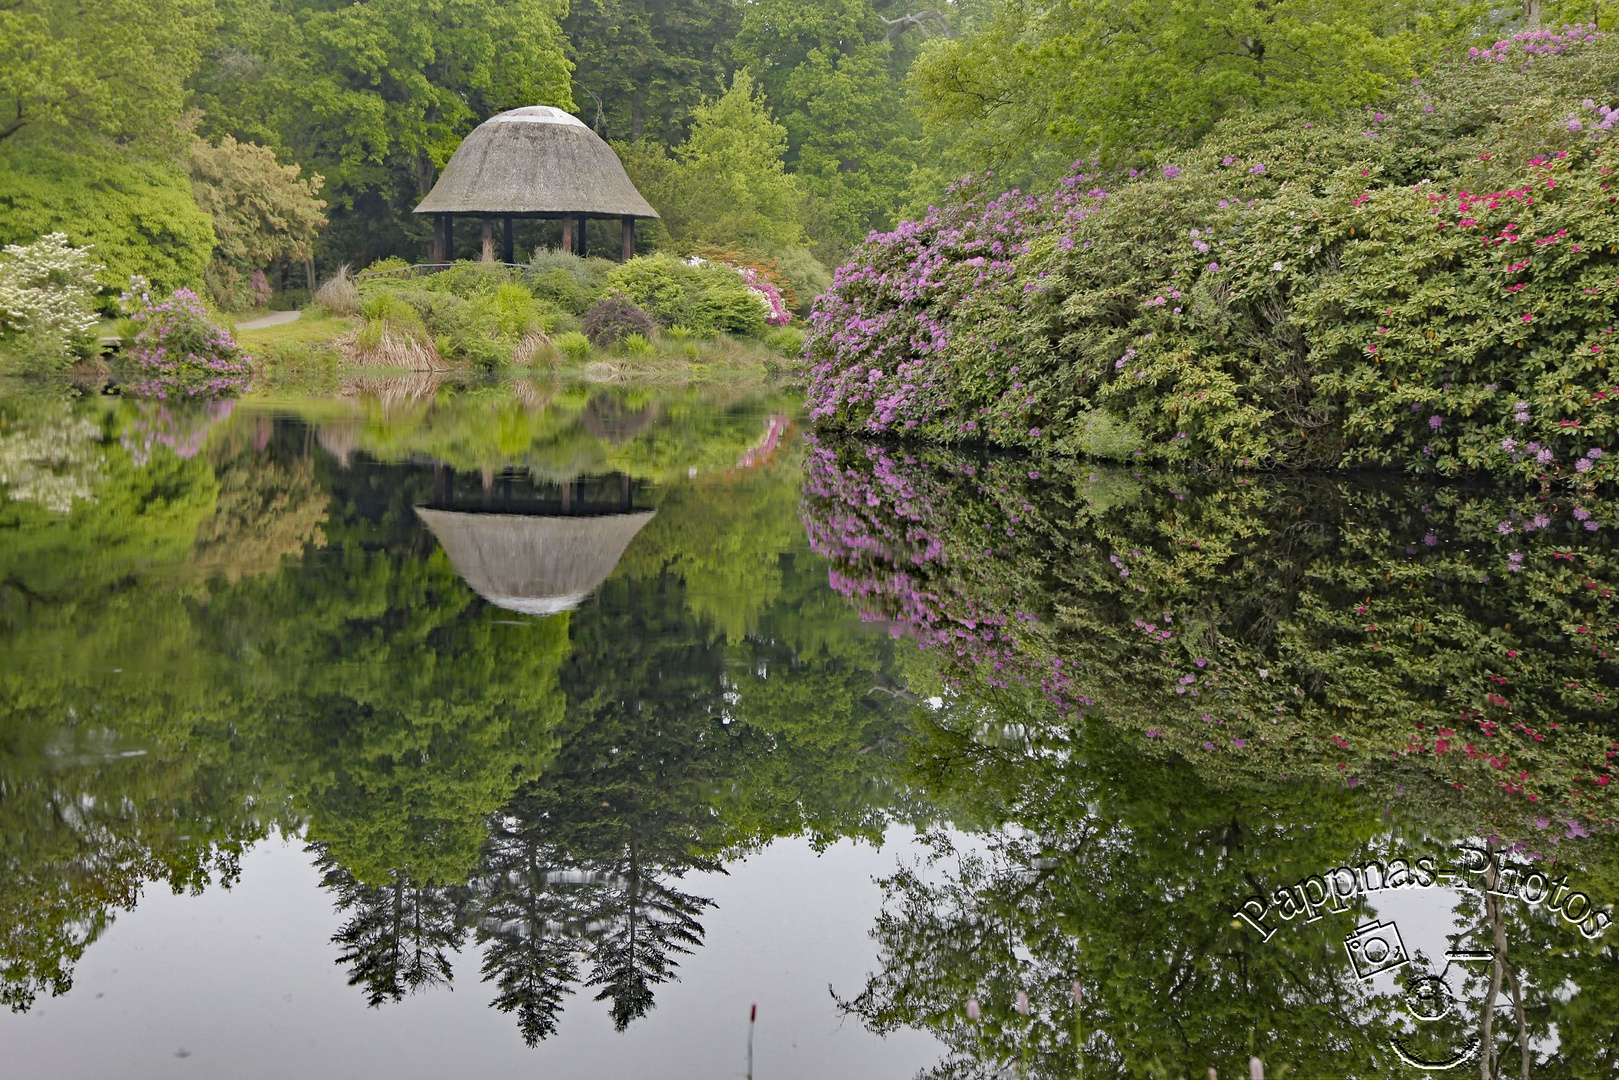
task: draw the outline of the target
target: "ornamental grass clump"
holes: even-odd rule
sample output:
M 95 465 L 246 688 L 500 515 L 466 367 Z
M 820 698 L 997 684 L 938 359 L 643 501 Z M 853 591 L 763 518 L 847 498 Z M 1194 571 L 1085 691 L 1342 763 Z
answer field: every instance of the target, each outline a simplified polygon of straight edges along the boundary
M 1374 467 L 1447 475 L 1476 471 L 1588 484 L 1611 478 L 1615 381 L 1606 371 L 1619 299 L 1619 228 L 1608 139 L 1619 103 L 1585 97 L 1619 81 L 1619 52 L 1587 27 L 1525 40 L 1507 61 L 1460 60 L 1386 104 L 1326 123 L 1279 111 L 1223 124 L 1197 149 L 1104 186 L 1082 165 L 1051 196 L 993 195 L 984 177 L 959 186 L 944 207 L 869 240 L 819 303 L 811 322 L 811 410 L 821 424 L 928 439 L 1227 467 Z
M 132 396 L 171 400 L 196 400 L 233 397 L 249 389 L 252 360 L 239 347 L 228 330 L 215 324 L 195 291 L 180 288 L 167 297 L 154 301 L 144 280 L 136 277 L 120 300 L 136 329 L 128 353 L 131 370 L 126 389 Z

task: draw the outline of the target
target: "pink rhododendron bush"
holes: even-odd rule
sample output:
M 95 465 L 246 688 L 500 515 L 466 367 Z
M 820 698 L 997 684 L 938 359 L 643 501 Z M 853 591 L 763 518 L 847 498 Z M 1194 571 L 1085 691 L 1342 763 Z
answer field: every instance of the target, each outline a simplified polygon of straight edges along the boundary
M 1288 114 L 1260 114 L 1224 124 L 1199 147 L 1148 168 L 1117 173 L 1081 163 L 1051 194 L 996 193 L 992 177 L 972 177 L 922 219 L 870 237 L 816 307 L 810 337 L 812 415 L 822 426 L 950 443 L 974 442 L 1117 459 L 1178 461 L 1218 466 L 1372 466 L 1446 475 L 1475 471 L 1591 482 L 1609 479 L 1619 373 L 1610 372 L 1619 295 L 1619 191 L 1613 191 L 1619 100 L 1601 97 L 1619 83 L 1619 46 L 1584 26 L 1527 33 L 1451 61 L 1391 102 L 1328 123 Z
M 251 373 L 250 361 L 227 330 L 215 324 L 195 291 L 179 288 L 171 296 L 153 299 L 144 280 L 134 279 L 121 300 L 137 328 L 129 355 L 129 392 L 138 397 L 185 400 L 233 397 L 248 389 Z
M 813 548 L 832 562 L 831 583 L 869 617 L 916 641 L 934 661 L 943 694 L 993 705 L 1009 723 L 1040 717 L 1107 722 L 1147 751 L 1179 754 L 1210 774 L 1249 781 L 1287 776 L 1379 790 L 1408 806 L 1420 803 L 1429 824 L 1458 798 L 1505 836 L 1537 840 L 1536 819 L 1611 824 L 1616 817 L 1614 716 L 1619 709 L 1619 565 L 1611 545 L 1619 507 L 1613 500 L 1538 495 L 1521 489 L 1309 477 L 1245 479 L 1061 462 L 972 456 L 935 448 L 914 454 L 880 444 L 818 438 L 810 444 L 802 510 Z

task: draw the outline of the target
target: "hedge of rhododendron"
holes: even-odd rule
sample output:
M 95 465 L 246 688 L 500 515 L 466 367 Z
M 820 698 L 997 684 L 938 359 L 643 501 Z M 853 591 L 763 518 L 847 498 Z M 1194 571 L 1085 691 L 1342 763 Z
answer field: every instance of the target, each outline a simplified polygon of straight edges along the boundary
M 250 358 L 242 352 L 229 331 L 213 323 L 205 306 L 194 291 L 182 288 L 166 298 L 153 299 L 144 280 L 134 279 L 121 300 L 137 328 L 129 355 L 132 370 L 127 392 L 139 397 L 186 400 L 233 397 L 248 389 L 251 373 Z
M 1117 725 L 1144 747 L 1179 753 L 1204 769 L 1253 781 L 1291 776 L 1376 788 L 1442 815 L 1448 804 L 1495 822 L 1502 835 L 1535 836 L 1534 819 L 1612 822 L 1619 696 L 1619 562 L 1611 545 L 1619 507 L 1611 500 L 1457 487 L 1281 478 L 1218 480 L 1212 476 L 982 457 L 821 439 L 810 444 L 803 510 L 813 547 L 832 561 L 831 580 L 865 615 L 917 640 L 934 659 L 947 692 L 990 706 L 1009 724 L 1088 719 Z
M 1102 177 L 1096 165 L 1079 165 L 1050 195 L 993 194 L 993 177 L 972 178 L 922 219 L 870 237 L 811 316 L 811 413 L 824 426 L 953 443 L 977 442 L 1105 457 L 1239 466 L 1374 466 L 1447 475 L 1480 471 L 1589 484 L 1611 479 L 1617 374 L 1609 371 L 1619 297 L 1619 191 L 1613 191 L 1619 99 L 1597 101 L 1604 87 L 1619 85 L 1619 47 L 1586 26 L 1509 38 L 1487 62 L 1462 58 L 1394 101 L 1330 122 L 1272 113 L 1223 124 L 1203 145 L 1168 162 Z

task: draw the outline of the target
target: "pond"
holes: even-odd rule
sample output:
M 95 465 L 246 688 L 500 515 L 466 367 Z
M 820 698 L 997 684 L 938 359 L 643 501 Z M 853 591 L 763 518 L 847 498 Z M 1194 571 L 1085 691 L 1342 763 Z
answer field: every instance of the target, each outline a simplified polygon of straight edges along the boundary
M 0 971 L 2 1074 L 51 1077 L 533 1075 L 713 1077 L 1226 1076 L 1611 1075 L 1619 1001 L 1612 767 L 1619 750 L 1611 500 L 1586 494 L 1359 477 L 1198 475 L 825 439 L 808 430 L 789 388 L 442 382 L 377 376 L 327 395 L 183 406 L 9 385 L 0 403 Z

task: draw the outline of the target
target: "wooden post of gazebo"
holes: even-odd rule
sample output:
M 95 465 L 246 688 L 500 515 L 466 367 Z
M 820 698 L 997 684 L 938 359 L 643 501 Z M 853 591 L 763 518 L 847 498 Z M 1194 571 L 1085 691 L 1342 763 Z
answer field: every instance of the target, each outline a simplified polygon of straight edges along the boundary
M 448 248 L 446 236 L 449 220 L 449 215 L 443 214 L 435 214 L 433 224 L 433 234 L 431 262 L 437 264 L 442 264 L 450 261 L 447 255 Z
M 613 150 L 584 123 L 563 110 L 547 106 L 529 106 L 507 111 L 483 122 L 460 143 L 429 194 L 417 205 L 415 213 L 434 214 L 433 259 L 440 263 L 454 261 L 453 219 L 457 216 L 480 217 L 483 223 L 482 259 L 495 261 L 494 219 L 503 220 L 501 252 L 504 262 L 515 262 L 514 218 L 521 217 L 561 221 L 561 249 L 585 256 L 589 218 L 621 221 L 621 257 L 633 256 L 633 220 L 638 217 L 655 218 L 659 216 L 634 187 Z

